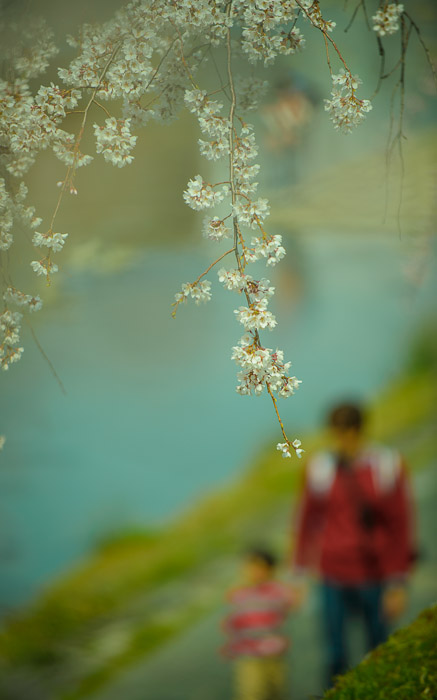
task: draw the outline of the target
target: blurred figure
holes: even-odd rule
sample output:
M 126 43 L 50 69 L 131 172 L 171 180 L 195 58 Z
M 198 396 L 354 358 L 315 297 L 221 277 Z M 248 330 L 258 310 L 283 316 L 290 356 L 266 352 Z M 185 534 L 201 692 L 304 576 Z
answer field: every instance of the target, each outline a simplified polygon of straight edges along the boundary
M 268 149 L 278 154 L 282 154 L 287 151 L 301 145 L 306 128 L 312 122 L 318 97 L 314 93 L 313 86 L 301 75 L 287 74 L 284 79 L 276 83 L 273 89 L 273 100 L 262 107 L 260 115 L 265 127 L 265 144 Z
M 385 641 L 388 633 L 388 624 L 404 612 L 406 601 L 406 578 L 414 558 L 411 508 L 406 473 L 401 457 L 395 450 L 384 447 L 366 445 L 363 433 L 364 423 L 364 412 L 358 405 L 344 403 L 333 409 L 328 418 L 334 450 L 317 454 L 309 460 L 306 470 L 305 488 L 299 514 L 295 555 L 296 571 L 314 570 L 321 580 L 322 613 L 327 645 L 327 676 L 329 685 L 334 677 L 348 669 L 347 647 L 345 643 L 345 624 L 349 616 L 359 614 L 365 626 L 368 650 Z
M 283 700 L 285 696 L 285 653 L 289 645 L 289 640 L 282 634 L 281 629 L 289 610 L 295 603 L 294 590 L 275 579 L 276 561 L 271 552 L 263 549 L 252 549 L 246 556 L 243 569 L 243 586 L 230 590 L 228 600 L 232 609 L 224 624 L 225 631 L 230 637 L 224 649 L 225 656 L 235 659 L 235 700 Z

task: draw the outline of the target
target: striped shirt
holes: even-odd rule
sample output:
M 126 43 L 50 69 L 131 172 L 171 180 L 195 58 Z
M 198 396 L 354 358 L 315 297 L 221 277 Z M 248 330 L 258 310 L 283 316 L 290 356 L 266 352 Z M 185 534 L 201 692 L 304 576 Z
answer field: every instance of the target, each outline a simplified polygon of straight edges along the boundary
M 258 585 L 239 588 L 231 592 L 229 596 L 231 611 L 224 623 L 224 627 L 229 637 L 224 649 L 226 655 L 232 657 L 245 655 L 252 656 L 272 656 L 284 653 L 288 646 L 288 639 L 280 632 L 292 602 L 292 595 L 290 589 L 279 582 L 272 580 Z

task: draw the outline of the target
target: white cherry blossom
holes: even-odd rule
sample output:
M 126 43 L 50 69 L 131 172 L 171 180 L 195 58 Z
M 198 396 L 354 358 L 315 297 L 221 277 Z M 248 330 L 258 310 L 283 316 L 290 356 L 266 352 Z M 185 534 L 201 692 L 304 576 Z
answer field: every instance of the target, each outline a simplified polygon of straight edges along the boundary
M 275 265 L 285 257 L 286 252 L 284 247 L 282 245 L 282 236 L 278 234 L 272 236 L 263 238 L 255 237 L 251 239 L 251 247 L 249 251 L 248 256 L 251 261 L 255 261 L 266 257 L 266 265 L 271 266 Z
M 94 130 L 96 138 L 96 149 L 98 153 L 102 153 L 105 160 L 120 168 L 132 162 L 133 158 L 131 152 L 135 145 L 137 137 L 132 135 L 130 129 L 131 119 L 118 120 L 112 117 L 105 120 L 104 126 L 94 124 Z
M 286 442 L 284 443 L 278 443 L 277 446 L 277 450 L 281 451 L 282 453 L 282 457 L 287 458 L 291 458 L 290 445 Z
M 58 271 L 58 266 L 54 263 L 47 259 L 41 261 L 32 261 L 31 266 L 33 270 L 37 276 L 44 276 L 48 277 L 50 273 L 54 273 Z
M 241 274 L 239 270 L 231 270 L 227 271 L 226 269 L 222 268 L 218 271 L 218 277 L 220 282 L 224 285 L 225 289 L 230 291 L 234 290 L 241 291 L 245 287 L 246 283 L 246 276 Z
M 372 17 L 373 23 L 374 21 L 373 29 L 379 37 L 382 37 L 396 33 L 399 29 L 400 25 L 399 21 L 404 9 L 404 5 L 395 3 L 384 3 Z
M 262 299 L 261 301 L 253 303 L 250 307 L 246 307 L 240 306 L 238 310 L 233 311 L 236 315 L 238 321 L 244 326 L 246 330 L 273 329 L 277 324 L 275 316 L 267 308 L 267 299 Z
M 190 296 L 197 304 L 211 300 L 211 282 L 204 280 L 192 284 L 186 283 L 182 285 L 182 291 L 175 294 L 175 300 L 177 304 L 187 300 Z
M 206 218 L 203 225 L 203 233 L 205 237 L 211 240 L 218 241 L 231 236 L 231 232 L 222 219 L 216 216 L 210 219 Z
M 292 443 L 293 448 L 294 447 L 296 454 L 298 458 L 301 458 L 302 454 L 304 451 L 301 447 L 301 442 L 299 439 L 295 439 Z
M 187 189 L 183 193 L 184 200 L 193 210 L 203 210 L 211 207 L 223 200 L 224 196 L 222 190 L 214 190 L 211 185 L 205 182 L 200 174 L 191 179 L 188 183 Z
M 8 287 L 4 293 L 3 298 L 6 303 L 11 303 L 17 305 L 15 306 L 24 307 L 31 312 L 39 311 L 42 307 L 42 302 L 41 298 L 37 295 L 34 296 L 26 294 L 12 287 Z
M 64 245 L 65 240 L 68 236 L 68 233 L 59 233 L 49 232 L 45 234 L 42 234 L 38 232 L 35 232 L 32 241 L 35 247 L 39 247 L 44 246 L 48 248 L 53 250 L 53 252 L 57 252 L 61 251 Z
M 235 215 L 240 223 L 253 229 L 258 227 L 270 213 L 270 209 L 267 198 L 260 198 L 254 202 L 239 201 L 234 206 L 233 210 Z
M 351 132 L 353 128 L 361 123 L 367 114 L 372 108 L 372 106 L 369 100 L 357 98 L 355 93 L 361 81 L 358 77 L 351 74 L 342 69 L 339 74 L 332 75 L 332 84 L 331 99 L 325 99 L 325 110 L 328 111 L 336 129 L 340 129 L 346 133 Z

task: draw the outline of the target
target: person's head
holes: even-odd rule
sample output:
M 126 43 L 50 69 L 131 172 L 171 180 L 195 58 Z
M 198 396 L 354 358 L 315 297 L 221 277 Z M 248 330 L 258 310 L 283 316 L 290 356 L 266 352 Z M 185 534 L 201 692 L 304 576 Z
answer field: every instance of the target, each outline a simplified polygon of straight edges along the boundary
M 336 405 L 329 413 L 327 422 L 333 438 L 336 449 L 342 454 L 349 456 L 353 456 L 359 449 L 361 445 L 365 421 L 365 414 L 363 408 L 357 403 L 344 403 Z
M 250 585 L 257 585 L 269 580 L 274 574 L 276 568 L 277 562 L 275 555 L 267 549 L 255 547 L 247 551 L 244 558 L 244 572 L 246 581 Z

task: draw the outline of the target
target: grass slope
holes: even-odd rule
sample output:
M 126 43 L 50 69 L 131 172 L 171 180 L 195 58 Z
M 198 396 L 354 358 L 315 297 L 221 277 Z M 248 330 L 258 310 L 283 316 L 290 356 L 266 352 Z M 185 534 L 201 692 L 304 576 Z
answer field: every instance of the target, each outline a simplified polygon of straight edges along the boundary
M 324 695 L 324 700 L 387 700 L 392 697 L 398 700 L 429 700 L 437 698 L 437 605 L 423 611 L 411 625 L 394 633 L 385 644 L 379 647 L 366 657 L 357 667 L 338 679 L 335 687 Z

